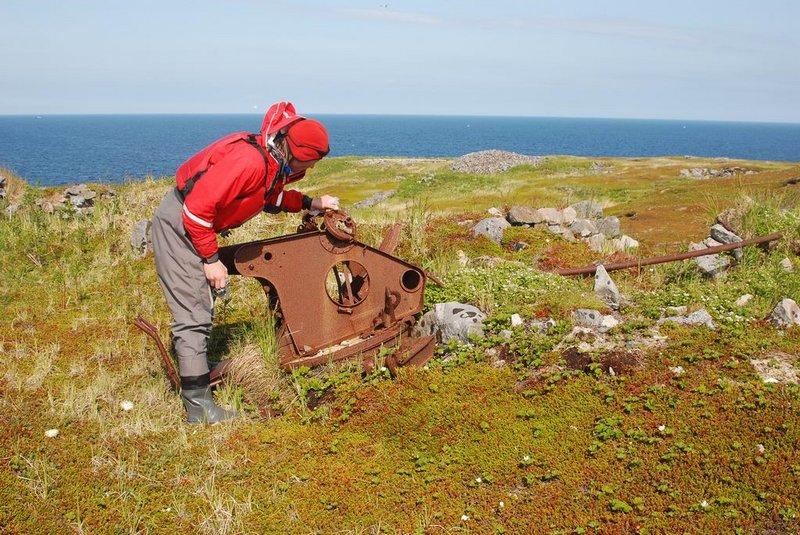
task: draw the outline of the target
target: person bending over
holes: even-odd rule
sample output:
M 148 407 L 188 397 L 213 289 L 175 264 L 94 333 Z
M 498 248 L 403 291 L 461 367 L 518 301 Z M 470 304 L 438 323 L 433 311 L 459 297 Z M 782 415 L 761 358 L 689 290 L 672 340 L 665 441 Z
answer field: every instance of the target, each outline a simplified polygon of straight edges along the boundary
M 338 199 L 329 195 L 312 198 L 286 186 L 300 179 L 329 152 L 328 134 L 320 122 L 297 115 L 291 102 L 281 102 L 271 106 L 266 114 L 259 134 L 235 133 L 216 141 L 193 156 L 179 167 L 176 173 L 177 187 L 167 194 L 156 211 L 152 223 L 152 236 L 157 275 L 173 318 L 171 325 L 174 346 L 178 359 L 182 398 L 189 423 L 216 423 L 233 417 L 237 414 L 218 407 L 212 397 L 206 350 L 212 325 L 215 294 L 227 288 L 228 272 L 218 256 L 217 235 L 239 226 L 259 213 L 298 212 L 304 209 L 338 209 Z

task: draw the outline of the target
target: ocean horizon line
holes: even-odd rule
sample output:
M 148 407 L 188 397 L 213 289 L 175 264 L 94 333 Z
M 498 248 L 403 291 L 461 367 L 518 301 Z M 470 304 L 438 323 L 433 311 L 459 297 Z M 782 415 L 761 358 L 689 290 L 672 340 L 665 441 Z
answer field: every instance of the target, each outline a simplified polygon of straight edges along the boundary
M 444 114 L 365 113 L 346 113 L 308 112 L 302 114 L 311 117 L 357 117 L 422 118 L 509 119 L 540 119 L 563 120 L 601 121 L 658 122 L 671 123 L 734 124 L 754 124 L 800 126 L 800 121 L 741 120 L 737 119 L 704 119 L 629 117 L 536 115 Z M 82 117 L 195 117 L 204 116 L 208 117 L 239 116 L 243 117 L 258 116 L 263 116 L 266 110 L 254 112 L 105 112 L 73 113 L 0 113 L 0 118 L 31 118 L 42 119 L 46 117 L 67 117 L 71 118 Z

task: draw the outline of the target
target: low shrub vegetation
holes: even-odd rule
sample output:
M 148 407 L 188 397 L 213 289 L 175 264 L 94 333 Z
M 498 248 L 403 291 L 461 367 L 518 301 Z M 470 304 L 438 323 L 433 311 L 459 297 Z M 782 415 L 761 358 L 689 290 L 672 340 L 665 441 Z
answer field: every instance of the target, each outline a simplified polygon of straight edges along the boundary
M 46 214 L 36 202 L 57 191 L 32 187 L 6 170 L 13 192 L 0 202 L 0 458 L 0 531 L 11 533 L 118 532 L 291 533 L 790 533 L 800 531 L 800 386 L 787 381 L 765 381 L 750 362 L 760 358 L 777 370 L 787 354 L 799 369 L 800 329 L 778 329 L 765 319 L 781 298 L 800 300 L 800 205 L 784 181 L 800 172 L 797 164 L 759 162 L 755 175 L 694 181 L 681 176 L 682 158 L 604 160 L 600 166 L 584 158 L 550 157 L 542 164 L 522 166 L 494 175 L 468 175 L 450 171 L 448 160 L 334 158 L 322 162 L 302 185 L 305 191 L 339 193 L 345 209 L 379 191 L 397 191 L 378 207 L 352 209 L 361 240 L 375 247 L 393 222 L 405 224 L 396 255 L 438 274 L 444 285 L 428 284 L 424 309 L 448 300 L 472 304 L 487 314 L 483 337 L 437 345 L 435 358 L 422 368 L 405 368 L 393 379 L 382 363 L 392 348 L 380 352 L 375 370 L 365 374 L 358 363 L 344 362 L 286 373 L 279 368 L 273 318 L 258 282 L 233 277 L 231 298 L 219 301 L 208 358 L 235 360 L 234 380 L 216 391 L 218 403 L 244 411 L 245 417 L 217 426 L 188 426 L 178 396 L 171 391 L 151 341 L 131 325 L 139 313 L 158 326 L 166 340 L 170 318 L 157 283 L 152 257 L 136 258 L 128 241 L 136 220 L 149 217 L 173 182 L 166 176 L 113 187 L 115 195 L 99 195 L 91 212 L 62 207 Z M 564 278 L 553 270 L 609 260 L 581 243 L 571 243 L 542 229 L 510 227 L 498 245 L 469 231 L 492 208 L 563 206 L 585 199 L 594 199 L 622 221 L 623 232 L 642 241 L 641 252 L 673 251 L 704 238 L 718 213 L 729 208 L 744 238 L 780 231 L 786 236 L 769 248 L 750 247 L 722 279 L 704 279 L 690 260 L 611 273 L 624 297 L 606 348 L 573 334 L 573 310 L 613 311 L 593 292 L 592 278 Z M 256 217 L 224 240 L 227 245 L 294 232 L 298 215 Z M 658 322 L 671 314 L 669 306 L 709 312 L 716 329 Z M 262 419 L 255 406 L 268 405 L 276 416 Z M 745 293 L 753 296 L 745 305 L 735 303 Z M 693 159 L 690 167 L 716 164 Z

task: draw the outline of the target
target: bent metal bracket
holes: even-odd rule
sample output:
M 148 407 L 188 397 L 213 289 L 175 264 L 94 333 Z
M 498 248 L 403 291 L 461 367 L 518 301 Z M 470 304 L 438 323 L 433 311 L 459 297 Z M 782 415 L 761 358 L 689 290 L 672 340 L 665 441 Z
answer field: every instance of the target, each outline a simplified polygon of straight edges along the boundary
M 284 369 L 289 370 L 302 366 L 312 367 L 332 361 L 361 358 L 367 372 L 374 367 L 375 356 L 383 346 L 397 348 L 384 362 L 394 376 L 398 367 L 411 365 L 422 366 L 433 356 L 434 338 L 429 336 L 415 338 L 411 334 L 416 315 L 422 311 L 425 285 L 428 278 L 439 281 L 423 270 L 392 255 L 398 243 L 401 227 L 399 223 L 392 226 L 377 249 L 356 240 L 356 223 L 344 211 L 328 211 L 321 215 L 305 214 L 298 230 L 294 234 L 220 248 L 219 255 L 229 274 L 255 278 L 262 286 L 269 304 L 275 312 L 278 328 L 279 362 Z M 164 365 L 174 387 L 179 388 L 178 376 L 155 327 L 139 317 L 134 324 L 156 341 Z M 212 384 L 222 381 L 231 363 L 223 360 L 212 372 Z

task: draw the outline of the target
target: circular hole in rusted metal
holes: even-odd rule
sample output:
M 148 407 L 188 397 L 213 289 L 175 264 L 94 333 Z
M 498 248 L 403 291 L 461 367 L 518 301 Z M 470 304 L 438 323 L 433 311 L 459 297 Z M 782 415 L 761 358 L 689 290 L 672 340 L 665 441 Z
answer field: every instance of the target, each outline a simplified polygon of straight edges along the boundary
M 335 264 L 328 272 L 325 283 L 326 291 L 330 299 L 338 305 L 348 307 L 357 305 L 365 299 L 369 290 L 369 274 L 362 264 L 354 261 L 343 261 Z
M 417 289 L 421 283 L 422 278 L 418 271 L 409 269 L 402 275 L 401 282 L 402 287 L 407 291 L 411 292 Z
M 272 253 L 268 251 L 264 253 L 263 257 L 265 261 L 270 261 L 273 257 Z

